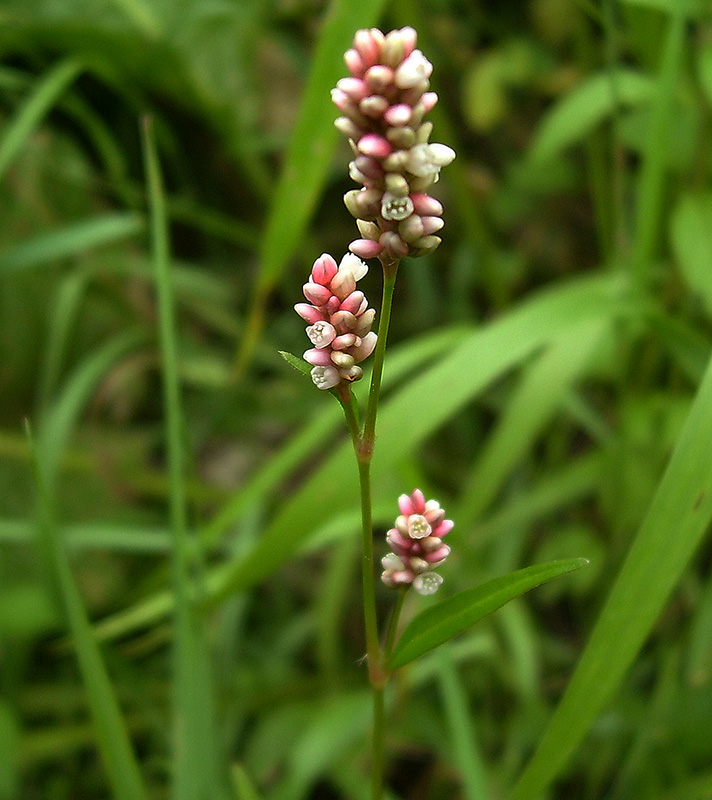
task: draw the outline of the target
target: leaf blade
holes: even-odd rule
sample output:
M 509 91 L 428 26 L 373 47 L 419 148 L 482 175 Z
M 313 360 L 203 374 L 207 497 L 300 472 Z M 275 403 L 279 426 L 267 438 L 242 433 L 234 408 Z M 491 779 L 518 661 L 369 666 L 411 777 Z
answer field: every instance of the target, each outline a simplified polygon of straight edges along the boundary
M 465 590 L 423 611 L 408 625 L 399 638 L 388 664 L 389 669 L 400 668 L 463 632 L 480 620 L 514 598 L 553 578 L 582 567 L 589 562 L 585 559 L 577 558 L 531 566 L 493 579 L 479 586 Z

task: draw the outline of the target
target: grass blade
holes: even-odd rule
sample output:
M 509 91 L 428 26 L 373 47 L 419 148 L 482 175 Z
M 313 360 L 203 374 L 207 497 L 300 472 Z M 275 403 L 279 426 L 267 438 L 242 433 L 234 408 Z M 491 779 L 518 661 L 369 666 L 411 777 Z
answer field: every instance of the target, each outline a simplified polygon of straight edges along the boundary
M 137 214 L 125 212 L 117 212 L 76 222 L 61 229 L 38 235 L 4 252 L 0 257 L 0 275 L 39 267 L 56 260 L 73 256 L 92 248 L 112 244 L 139 233 L 144 227 L 144 220 Z
M 84 69 L 84 65 L 73 57 L 60 63 L 42 80 L 32 94 L 25 102 L 7 127 L 0 141 L 0 177 L 1 179 L 9 165 L 21 150 L 34 131 L 59 97 Z
M 644 520 L 573 676 L 569 686 L 512 796 L 512 800 L 531 800 L 539 796 L 561 772 L 567 761 L 623 678 L 651 630 L 691 556 L 704 535 L 712 517 L 712 367 L 710 363 L 671 458 Z
M 100 751 L 108 773 L 113 792 L 118 800 L 148 800 L 148 796 L 116 697 L 76 584 L 73 578 L 66 554 L 54 523 L 53 505 L 45 478 L 39 449 L 33 446 L 28 426 L 38 496 L 39 518 L 38 529 L 52 580 L 60 600 L 60 605 L 73 640 L 97 733 Z
M 423 611 L 409 623 L 399 638 L 388 664 L 390 669 L 400 668 L 467 630 L 480 620 L 516 597 L 555 577 L 580 568 L 588 563 L 585 558 L 564 560 L 531 566 L 491 580 L 481 585 L 458 593 Z

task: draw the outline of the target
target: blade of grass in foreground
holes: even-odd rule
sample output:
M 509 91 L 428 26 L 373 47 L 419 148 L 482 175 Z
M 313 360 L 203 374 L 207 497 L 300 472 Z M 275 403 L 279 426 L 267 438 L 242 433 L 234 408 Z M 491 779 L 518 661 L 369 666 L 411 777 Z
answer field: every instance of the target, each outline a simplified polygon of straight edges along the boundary
M 355 3 L 350 0 L 331 0 L 320 35 L 294 131 L 269 213 L 260 250 L 260 270 L 251 310 L 238 355 L 238 369 L 244 369 L 263 328 L 266 298 L 279 280 L 296 249 L 314 210 L 330 168 L 330 155 L 339 137 L 333 125 L 336 114 L 329 100 L 330 91 L 344 72 L 343 55 L 357 29 L 372 27 L 385 4 L 385 0 L 361 0 Z
M 21 150 L 48 111 L 64 91 L 76 78 L 85 67 L 75 59 L 69 59 L 62 62 L 43 79 L 6 128 L 0 142 L 0 179 L 12 161 Z
M 60 605 L 71 633 L 95 726 L 100 750 L 116 800 L 148 800 L 148 794 L 138 767 L 123 717 L 79 592 L 71 572 L 69 562 L 54 521 L 53 505 L 41 466 L 38 449 L 34 447 L 28 424 L 28 435 L 31 447 L 38 499 L 38 528 L 51 577 L 60 601 Z
M 163 398 L 165 417 L 165 438 L 169 478 L 169 498 L 171 527 L 173 535 L 173 585 L 175 601 L 174 674 L 174 732 L 173 793 L 175 800 L 201 800 L 206 797 L 218 798 L 222 796 L 216 766 L 212 712 L 212 697 L 208 655 L 203 638 L 200 620 L 192 602 L 191 579 L 192 553 L 196 552 L 188 540 L 187 506 L 184 488 L 185 458 L 183 447 L 183 418 L 178 371 L 178 355 L 173 287 L 170 262 L 167 212 L 160 167 L 149 118 L 143 120 L 143 146 L 149 198 L 152 250 L 157 293 L 159 333 L 162 360 Z
M 512 795 L 512 800 L 534 800 L 560 775 L 571 755 L 622 680 L 655 623 L 668 598 L 712 520 L 712 360 L 705 375 L 671 458 L 644 520 L 569 685 L 534 754 Z

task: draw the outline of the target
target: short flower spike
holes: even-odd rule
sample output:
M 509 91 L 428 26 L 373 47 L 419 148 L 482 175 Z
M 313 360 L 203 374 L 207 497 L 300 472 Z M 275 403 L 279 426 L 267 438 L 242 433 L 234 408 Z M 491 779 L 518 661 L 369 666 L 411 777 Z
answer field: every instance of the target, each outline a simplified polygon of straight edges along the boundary
M 383 572 L 382 581 L 391 588 L 412 585 L 416 592 L 425 595 L 434 594 L 442 583 L 443 578 L 432 570 L 441 565 L 450 553 L 450 548 L 441 541 L 452 529 L 455 523 L 445 518 L 445 513 L 436 500 L 426 501 L 424 495 L 418 488 L 409 495 L 401 495 L 399 502 L 400 514 L 396 520 L 395 527 L 388 531 L 386 538 L 392 551 L 382 559 Z
M 362 292 L 356 289 L 356 282 L 367 274 L 368 266 L 351 252 L 344 256 L 339 265 L 329 254 L 323 254 L 314 262 L 309 281 L 303 287 L 305 298 L 310 302 L 295 304 L 295 310 L 309 325 L 305 330 L 313 346 L 303 354 L 304 359 L 313 366 L 311 376 L 314 383 L 320 389 L 327 390 L 344 383 L 360 380 L 363 373 L 359 364 L 374 351 L 378 336 L 370 330 L 375 317 L 375 310 L 368 308 L 368 302 Z

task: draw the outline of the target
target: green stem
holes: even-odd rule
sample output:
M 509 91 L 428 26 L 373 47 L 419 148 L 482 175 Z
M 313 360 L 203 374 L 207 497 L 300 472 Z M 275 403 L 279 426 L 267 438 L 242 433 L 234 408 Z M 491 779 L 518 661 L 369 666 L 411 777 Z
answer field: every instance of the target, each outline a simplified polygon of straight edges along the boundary
M 384 264 L 384 279 L 382 305 L 378 331 L 378 340 L 374 355 L 374 363 L 363 433 L 361 439 L 359 457 L 370 462 L 372 455 L 375 438 L 375 430 L 383 371 L 394 289 L 398 266 L 398 262 L 394 262 L 387 267 Z
M 381 668 L 381 658 L 379 642 L 376 610 L 372 520 L 371 486 L 370 477 L 370 458 L 368 462 L 358 461 L 361 495 L 362 537 L 362 587 L 369 679 L 374 689 L 382 685 Z
M 381 800 L 384 780 L 385 730 L 385 714 L 384 689 L 373 687 L 373 727 L 372 750 L 371 795 L 373 800 Z

